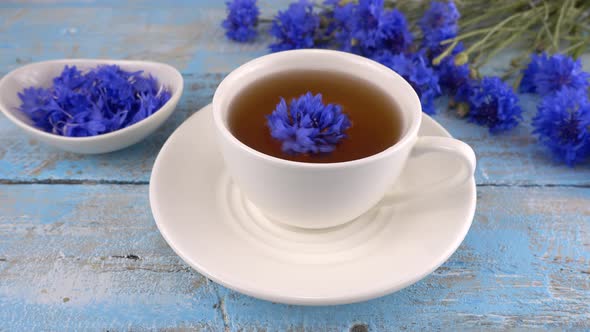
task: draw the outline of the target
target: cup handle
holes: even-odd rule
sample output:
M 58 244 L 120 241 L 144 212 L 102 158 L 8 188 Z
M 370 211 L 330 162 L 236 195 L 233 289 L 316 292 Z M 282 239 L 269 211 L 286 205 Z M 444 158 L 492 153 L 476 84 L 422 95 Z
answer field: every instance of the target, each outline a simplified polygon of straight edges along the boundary
M 472 177 L 475 171 L 476 165 L 476 159 L 474 151 L 468 144 L 456 139 L 447 137 L 429 136 L 422 136 L 417 138 L 410 156 L 410 158 L 434 152 L 440 152 L 454 155 L 458 159 L 462 162 L 463 166 L 461 171 L 457 172 L 447 179 L 417 188 L 415 194 L 412 190 L 397 194 L 392 194 L 386 195 L 383 202 L 387 205 L 402 201 L 410 197 L 414 197 L 419 193 L 421 197 L 422 195 L 437 192 L 446 188 L 451 188 L 459 186 Z

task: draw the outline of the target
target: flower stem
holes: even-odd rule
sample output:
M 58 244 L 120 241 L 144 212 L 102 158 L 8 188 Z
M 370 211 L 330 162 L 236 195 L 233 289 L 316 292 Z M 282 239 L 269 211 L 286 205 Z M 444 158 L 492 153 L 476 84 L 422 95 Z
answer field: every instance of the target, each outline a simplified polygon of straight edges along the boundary
M 517 13 L 510 16 L 491 29 L 490 30 L 482 39 L 471 46 L 466 50 L 466 53 L 469 54 L 471 53 L 484 43 L 496 32 L 505 25 L 511 21 L 524 15 L 524 13 Z
M 555 39 L 550 30 L 548 23 L 550 12 L 551 11 L 547 2 L 545 0 L 543 3 L 544 14 L 542 20 L 543 26 L 543 30 L 538 31 L 540 32 L 543 31 L 547 36 L 549 40 L 554 48 L 557 48 L 557 44 Z M 538 49 L 543 49 L 546 47 L 540 42 L 542 42 L 542 38 L 543 34 L 539 34 L 534 46 Z
M 554 45 L 555 49 L 555 53 L 559 51 L 559 40 L 560 28 L 562 24 L 563 17 L 566 10 L 569 6 L 572 1 L 570 0 L 564 0 L 559 13 L 559 14 L 555 28 L 554 37 L 555 42 Z
M 523 26 L 519 31 L 512 34 L 512 36 L 506 39 L 489 52 L 486 57 L 483 61 L 483 63 L 487 62 L 487 61 L 498 53 L 503 50 L 512 43 L 524 33 L 526 32 L 530 25 L 531 26 L 534 22 L 534 20 L 531 20 L 530 22 L 524 25 Z
M 584 44 L 589 43 L 590 45 L 590 39 L 585 39 L 587 40 L 582 40 L 562 50 L 561 52 L 565 54 L 569 54 L 572 53 L 572 55 L 576 52 L 572 52 L 574 51 L 578 48 L 585 45 L 586 47 L 589 46 Z M 582 49 L 583 50 L 585 47 L 582 48 Z
M 471 31 L 460 35 L 454 38 L 442 41 L 441 45 L 449 44 L 456 40 L 458 41 L 466 39 L 475 36 L 486 33 L 487 33 L 494 28 L 492 27 L 486 27 L 488 28 L 483 28 Z M 499 31 L 504 31 L 509 32 L 513 31 L 517 31 L 520 29 L 514 28 L 500 28 Z
M 498 15 L 496 14 L 501 14 L 512 11 L 512 10 L 524 5 L 528 4 L 527 0 L 522 1 L 514 1 L 508 5 L 497 7 L 494 9 L 486 10 L 484 14 L 478 15 L 477 14 L 472 18 L 459 23 L 462 28 L 475 24 L 473 23 L 478 23 L 488 18 L 493 17 Z M 472 5 L 466 2 L 464 6 Z M 467 7 L 461 9 L 463 12 Z M 488 4 L 487 0 L 485 3 Z
M 436 65 L 440 64 L 440 63 L 445 57 L 449 55 L 456 46 L 458 43 L 458 39 L 457 41 L 456 39 L 452 41 L 451 45 L 444 50 L 446 51 L 443 52 L 432 61 L 433 64 Z

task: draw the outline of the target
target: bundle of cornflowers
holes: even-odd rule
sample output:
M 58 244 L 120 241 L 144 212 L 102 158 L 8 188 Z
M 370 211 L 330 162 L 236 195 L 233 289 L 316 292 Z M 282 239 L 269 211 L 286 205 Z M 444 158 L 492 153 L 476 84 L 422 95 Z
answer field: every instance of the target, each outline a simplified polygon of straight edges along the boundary
M 62 136 L 75 137 L 83 137 L 99 135 L 115 131 L 132 125 L 148 117 L 160 109 L 171 97 L 170 91 L 159 84 L 153 76 L 143 76 L 141 71 L 133 72 L 128 72 L 115 65 L 103 65 L 83 73 L 74 66 L 65 66 L 61 74 L 53 79 L 52 86 L 48 88 L 36 87 L 28 87 L 18 94 L 21 100 L 20 110 L 29 117 L 36 127 L 47 132 Z
M 443 94 L 449 95 L 451 102 L 468 121 L 487 127 L 493 135 L 515 128 L 522 120 L 522 110 L 512 86 L 506 83 L 505 79 L 513 79 L 521 93 L 537 93 L 543 96 L 533 121 L 533 133 L 552 153 L 556 159 L 571 166 L 590 157 L 590 103 L 588 99 L 589 74 L 583 71 L 578 56 L 588 49 L 590 28 L 584 21 L 590 17 L 590 1 L 578 0 L 553 1 L 549 0 L 517 0 L 508 2 L 481 0 L 463 1 L 459 9 L 452 1 L 446 2 L 375 0 L 326 0 L 320 3 L 301 0 L 292 3 L 271 20 L 261 20 L 255 0 L 234 0 L 227 3 L 228 17 L 223 23 L 228 38 L 242 43 L 257 39 L 258 27 L 263 22 L 271 22 L 270 34 L 276 39 L 269 47 L 272 52 L 305 48 L 329 48 L 350 52 L 373 59 L 389 67 L 404 77 L 413 87 L 421 99 L 423 111 L 429 114 L 436 113 L 433 100 Z M 478 70 L 489 59 L 513 43 L 525 49 L 530 48 L 511 62 L 512 68 L 502 77 L 481 77 Z M 527 57 L 531 61 L 525 66 Z

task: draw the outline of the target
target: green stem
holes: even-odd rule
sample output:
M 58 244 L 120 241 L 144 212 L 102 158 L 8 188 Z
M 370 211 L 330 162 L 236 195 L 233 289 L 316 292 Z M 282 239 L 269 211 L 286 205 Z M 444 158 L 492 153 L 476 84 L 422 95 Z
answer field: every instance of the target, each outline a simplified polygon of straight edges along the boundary
M 458 44 L 458 40 L 454 40 L 449 47 L 446 48 L 445 51 L 435 58 L 432 62 L 434 65 L 438 65 L 445 57 L 449 55 L 456 46 Z
M 544 36 L 544 31 L 543 29 L 539 29 L 533 43 L 533 49 L 535 50 L 539 50 L 541 47 L 541 42 L 543 34 Z
M 483 28 L 471 31 L 460 35 L 454 38 L 446 40 L 441 42 L 441 45 L 444 45 L 449 44 L 455 41 L 460 41 L 477 35 L 486 33 L 493 29 L 493 27 L 486 27 L 488 28 Z M 512 28 L 502 28 L 498 30 L 500 31 L 504 31 L 509 32 L 513 31 L 517 31 L 520 29 Z
M 587 40 L 582 40 L 579 42 L 570 46 L 567 48 L 561 51 L 562 53 L 567 54 L 573 51 L 581 46 L 585 45 L 585 44 L 590 42 L 590 39 L 585 39 Z
M 468 20 L 463 20 L 465 21 L 459 23 L 461 28 L 466 27 L 475 23 L 478 23 L 482 21 L 487 18 L 497 16 L 496 14 L 501 13 L 509 12 L 516 8 L 527 4 L 529 2 L 526 0 L 522 1 L 513 1 L 511 4 L 499 7 L 489 10 L 485 10 L 485 13 L 478 16 L 478 15 Z M 466 6 L 461 8 L 461 12 L 471 4 L 466 2 Z
M 523 63 L 524 60 L 529 58 L 529 53 L 527 52 L 523 52 L 518 56 L 516 57 L 511 60 L 511 66 L 512 68 L 508 70 L 502 75 L 502 79 L 505 80 L 511 77 L 513 74 L 521 71 Z
M 472 67 L 479 71 L 482 65 L 483 64 L 479 62 L 479 60 L 482 56 L 483 54 L 484 53 L 480 52 L 473 58 L 472 63 Z
M 501 51 L 505 49 L 506 47 L 512 43 L 524 33 L 526 32 L 529 27 L 535 23 L 535 20 L 531 20 L 531 21 L 523 26 L 519 31 L 515 33 L 510 37 L 506 39 L 498 45 L 490 52 L 488 53 L 482 63 L 483 64 L 484 64 L 491 58 Z
M 505 25 L 511 21 L 519 17 L 523 16 L 523 13 L 517 13 L 510 16 L 502 21 L 497 25 L 492 28 L 484 37 L 484 38 L 474 44 L 467 49 L 466 53 L 469 54 L 471 53 L 484 43 L 497 31 Z
M 549 13 L 550 11 L 547 2 L 543 2 L 545 14 L 543 20 L 542 19 L 543 24 L 543 28 L 549 39 L 554 48 L 557 49 L 558 47 L 557 43 L 558 44 L 556 40 L 552 34 L 547 22 L 549 18 Z
M 327 10 L 331 11 L 332 9 L 332 7 L 330 7 L 326 6 L 321 3 L 315 2 L 317 3 L 313 3 L 314 7 L 318 8 L 322 10 Z
M 518 89 L 521 83 L 523 76 L 524 75 L 519 75 L 516 79 L 513 85 L 513 89 L 516 91 L 518 91 Z
M 559 50 L 559 40 L 560 28 L 562 23 L 563 17 L 566 11 L 566 8 L 568 8 L 571 2 L 571 0 L 565 0 L 562 5 L 555 28 L 554 36 L 556 43 L 554 43 L 555 51 L 556 52 L 560 51 Z

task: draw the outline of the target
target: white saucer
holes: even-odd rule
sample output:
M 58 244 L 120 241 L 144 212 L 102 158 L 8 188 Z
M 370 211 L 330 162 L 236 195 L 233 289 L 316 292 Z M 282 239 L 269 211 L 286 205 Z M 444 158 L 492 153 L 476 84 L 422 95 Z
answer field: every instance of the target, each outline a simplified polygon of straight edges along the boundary
M 460 187 L 424 195 L 417 194 L 424 185 L 441 180 L 456 171 L 460 164 L 446 155 L 432 154 L 410 160 L 396 188 L 377 206 L 351 223 L 325 230 L 304 230 L 275 223 L 267 219 L 250 203 L 244 198 L 228 176 L 215 141 L 211 109 L 209 105 L 192 116 L 174 132 L 165 144 L 157 157 L 150 180 L 150 204 L 157 225 L 164 238 L 177 254 L 192 267 L 212 280 L 236 291 L 262 299 L 289 304 L 320 305 L 342 304 L 362 301 L 392 293 L 414 283 L 428 275 L 449 258 L 463 240 L 470 226 L 475 212 L 476 192 L 475 182 L 473 178 Z M 443 128 L 425 114 L 419 135 L 450 136 Z

